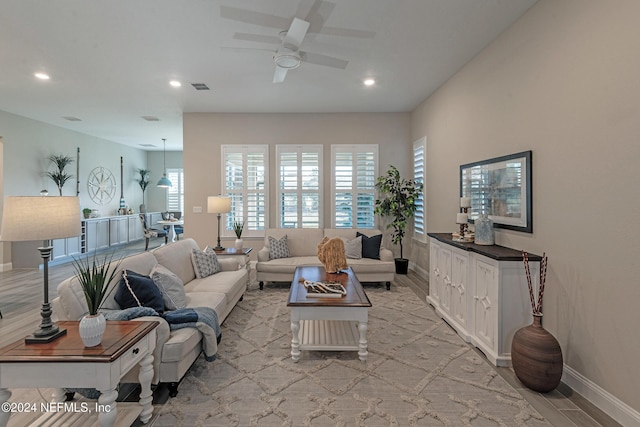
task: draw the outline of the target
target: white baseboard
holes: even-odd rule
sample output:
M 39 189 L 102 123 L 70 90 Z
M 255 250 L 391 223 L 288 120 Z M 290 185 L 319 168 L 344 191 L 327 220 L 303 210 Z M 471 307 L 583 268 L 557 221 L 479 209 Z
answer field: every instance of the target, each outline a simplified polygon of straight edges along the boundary
M 562 381 L 571 388 L 623 426 L 628 427 L 640 427 L 640 413 L 629 406 L 578 372 L 564 364 L 563 370 Z
M 0 265 L 0 272 L 4 272 L 12 270 L 12 262 L 7 263 L 1 264 Z
M 414 263 L 410 263 L 410 269 L 414 271 L 419 275 L 426 280 L 428 280 L 429 275 L 427 270 L 425 270 L 419 266 Z

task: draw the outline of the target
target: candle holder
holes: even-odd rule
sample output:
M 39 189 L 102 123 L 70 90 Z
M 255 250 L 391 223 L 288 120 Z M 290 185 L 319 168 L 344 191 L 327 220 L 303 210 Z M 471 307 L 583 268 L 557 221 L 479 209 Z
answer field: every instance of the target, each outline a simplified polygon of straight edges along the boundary
M 461 241 L 459 242 L 467 241 L 465 237 L 468 229 L 468 207 L 461 207 L 463 215 L 464 213 L 464 218 L 458 218 L 457 222 L 459 225 L 459 233 L 456 235 L 454 232 L 454 241 Z

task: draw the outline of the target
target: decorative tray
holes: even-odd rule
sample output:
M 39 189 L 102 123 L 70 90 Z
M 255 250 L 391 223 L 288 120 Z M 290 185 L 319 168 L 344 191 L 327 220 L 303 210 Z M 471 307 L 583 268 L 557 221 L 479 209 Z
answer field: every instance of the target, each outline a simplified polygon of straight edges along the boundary
M 346 290 L 343 285 L 338 282 L 326 281 L 328 282 L 320 282 L 306 280 L 302 282 L 307 292 L 307 297 L 328 298 L 339 298 L 346 295 Z

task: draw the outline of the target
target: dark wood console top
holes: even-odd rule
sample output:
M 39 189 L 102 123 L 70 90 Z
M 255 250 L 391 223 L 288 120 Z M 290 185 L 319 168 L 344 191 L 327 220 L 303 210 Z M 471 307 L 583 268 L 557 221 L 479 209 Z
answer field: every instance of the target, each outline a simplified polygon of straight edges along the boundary
M 451 233 L 428 233 L 428 236 L 442 242 L 463 250 L 474 252 L 492 259 L 500 261 L 522 261 L 522 255 L 521 251 L 498 245 L 478 245 L 474 243 L 459 242 L 454 241 Z M 528 256 L 530 261 L 541 261 L 542 257 L 541 256 L 529 253 Z

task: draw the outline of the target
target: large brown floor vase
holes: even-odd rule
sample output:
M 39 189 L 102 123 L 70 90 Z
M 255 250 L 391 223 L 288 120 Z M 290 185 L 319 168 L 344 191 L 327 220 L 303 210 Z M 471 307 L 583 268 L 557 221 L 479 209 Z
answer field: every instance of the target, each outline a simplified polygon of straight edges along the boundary
M 533 324 L 522 328 L 516 332 L 512 341 L 511 354 L 512 367 L 519 380 L 527 387 L 535 391 L 544 393 L 554 390 L 560 383 L 563 367 L 563 360 L 561 347 L 555 337 L 542 327 L 542 314 L 533 314 Z

